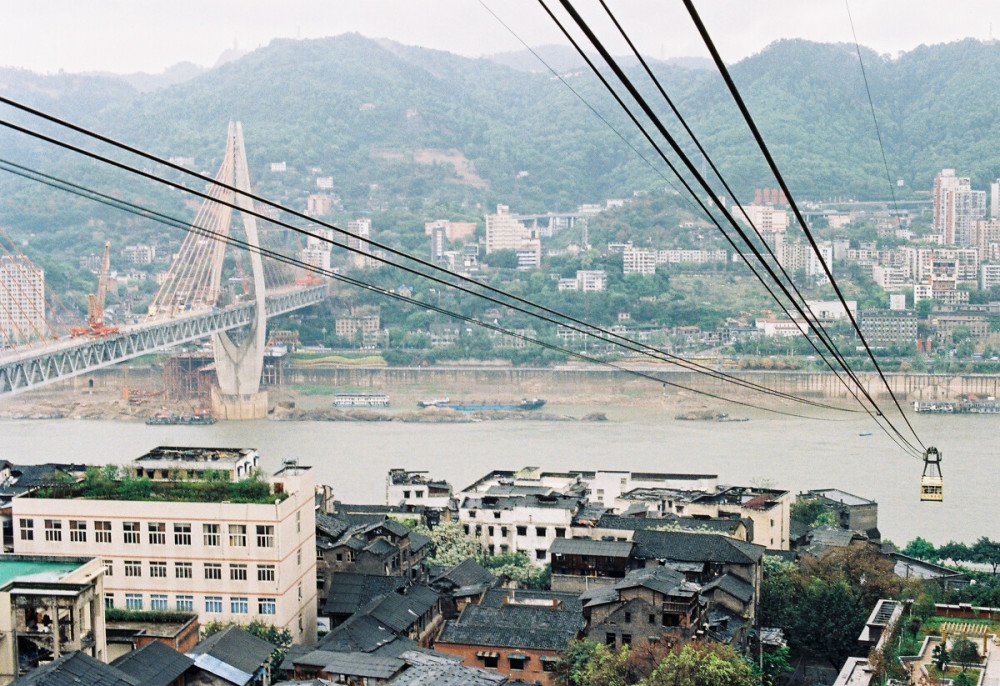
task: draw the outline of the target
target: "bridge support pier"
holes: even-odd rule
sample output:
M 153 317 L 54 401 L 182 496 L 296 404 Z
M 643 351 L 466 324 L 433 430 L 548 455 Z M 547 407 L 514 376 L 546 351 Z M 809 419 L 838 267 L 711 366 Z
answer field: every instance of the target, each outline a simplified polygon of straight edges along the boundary
M 268 391 L 260 391 L 253 393 L 241 395 L 224 394 L 218 387 L 213 387 L 211 393 L 211 406 L 212 416 L 221 420 L 248 420 L 266 418 L 268 411 Z
M 266 337 L 265 277 L 260 253 L 256 217 L 247 211 L 254 211 L 253 201 L 242 192 L 231 193 L 239 208 L 246 237 L 251 249 L 249 253 L 253 285 L 253 298 L 256 303 L 255 317 L 249 328 L 249 333 L 239 344 L 235 343 L 225 331 L 212 335 L 213 350 L 219 387 L 212 390 L 212 415 L 219 419 L 259 419 L 267 416 L 267 392 L 259 390 Z M 233 160 L 231 165 L 223 165 L 230 171 L 226 182 L 240 191 L 251 192 L 251 186 L 241 126 L 239 122 L 230 122 L 226 157 Z M 216 282 L 221 278 L 222 262 L 216 266 Z

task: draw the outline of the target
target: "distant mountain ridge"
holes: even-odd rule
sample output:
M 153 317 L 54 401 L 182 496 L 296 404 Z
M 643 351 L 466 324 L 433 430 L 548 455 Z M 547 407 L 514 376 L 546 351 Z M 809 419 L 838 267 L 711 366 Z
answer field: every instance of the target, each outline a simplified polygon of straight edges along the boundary
M 472 59 L 444 52 L 346 34 L 319 40 L 277 40 L 240 58 L 186 78 L 194 69 L 178 66 L 170 86 L 151 90 L 152 82 L 99 75 L 37 75 L 21 70 L 0 70 L 0 93 L 77 121 L 161 155 L 193 157 L 198 168 L 213 171 L 223 152 L 225 127 L 229 119 L 242 119 L 255 176 L 268 184 L 270 161 L 285 161 L 300 178 L 283 177 L 303 190 L 316 187 L 308 168 L 321 168 L 350 212 L 400 204 L 473 207 L 505 202 L 520 211 L 557 210 L 664 185 L 664 168 L 593 76 L 581 70 L 567 78 L 578 92 L 655 163 L 653 171 L 564 86 L 547 73 L 523 71 L 525 54 Z M 889 191 L 854 46 L 782 40 L 730 68 L 795 194 L 801 198 L 885 198 Z M 1000 136 L 1000 46 L 971 39 L 945 45 L 925 46 L 891 59 L 863 51 L 893 180 L 904 179 L 903 194 L 929 187 L 937 169 L 953 166 L 980 188 L 1000 175 L 996 143 Z M 656 61 L 655 70 L 727 178 L 744 198 L 756 187 L 774 185 L 715 70 Z M 83 164 L 8 131 L 0 131 L 0 145 L 9 157 L 45 162 L 52 169 Z M 426 150 L 459 152 L 485 184 L 466 184 L 441 154 L 416 154 Z M 3 198 L 11 178 L 0 174 L 0 211 L 24 200 L 16 194 Z M 651 97 L 655 93 L 633 66 L 631 72 Z M 669 129 L 679 130 L 658 104 Z M 562 51 L 545 48 L 553 60 Z

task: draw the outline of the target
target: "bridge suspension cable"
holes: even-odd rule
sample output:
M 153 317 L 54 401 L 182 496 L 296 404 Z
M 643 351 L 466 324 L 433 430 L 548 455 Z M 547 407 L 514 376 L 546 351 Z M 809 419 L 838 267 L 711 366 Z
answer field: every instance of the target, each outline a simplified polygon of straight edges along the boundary
M 839 408 L 785 394 L 711 369 L 627 338 L 496 288 L 478 282 L 370 239 L 361 239 L 365 243 L 374 246 L 465 282 L 564 319 L 560 321 L 534 311 L 527 310 L 485 294 L 394 262 L 382 255 L 371 253 L 310 232 L 283 221 L 274 221 L 278 225 L 329 244 L 349 250 L 456 289 L 595 338 L 649 356 L 674 363 L 684 368 L 762 392 L 813 405 L 850 412 L 847 408 Z M 0 120 L 1 125 L 146 178 L 203 198 L 210 198 L 207 194 L 104 156 L 10 122 Z M 212 181 L 206 177 L 147 153 L 29 107 L 15 104 L 19 108 L 125 150 L 183 172 L 204 181 Z M 253 200 L 310 221 L 316 220 L 284 206 L 220 183 L 222 187 L 241 194 Z M 346 235 L 354 235 L 332 224 L 316 221 L 321 225 Z M 253 215 L 265 218 L 260 212 L 248 211 Z M 0 102 L 13 103 L 9 99 L 0 97 Z
M 788 411 L 764 407 L 684 385 L 638 370 L 559 346 L 544 340 L 463 314 L 358 280 L 269 249 L 252 245 L 228 234 L 194 224 L 116 197 L 1 159 L 0 169 L 8 172 L 84 198 L 213 240 L 272 258 L 276 261 L 303 269 L 372 292 L 471 324 L 586 361 L 606 366 L 637 377 L 720 401 L 786 416 L 833 421 L 827 418 L 811 417 Z M 805 401 L 809 404 L 835 409 L 831 406 Z

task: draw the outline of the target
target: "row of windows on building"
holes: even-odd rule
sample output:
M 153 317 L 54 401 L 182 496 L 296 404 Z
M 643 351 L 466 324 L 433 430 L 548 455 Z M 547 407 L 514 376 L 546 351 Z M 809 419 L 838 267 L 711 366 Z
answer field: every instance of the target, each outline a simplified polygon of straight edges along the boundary
M 527 536 L 529 527 L 526 525 L 518 525 L 515 527 L 517 536 Z M 534 527 L 536 537 L 547 537 L 547 527 L 543 526 Z M 566 538 L 566 529 L 563 527 L 554 527 L 555 538 Z M 501 526 L 499 529 L 501 537 L 507 537 L 509 531 L 507 526 Z M 482 536 L 483 525 L 475 524 L 475 536 Z M 487 527 L 489 536 L 494 536 L 496 531 L 496 527 L 491 525 Z M 466 524 L 463 527 L 466 534 L 470 534 L 470 525 Z
M 230 581 L 247 581 L 249 577 L 249 565 L 240 563 L 232 563 L 228 565 L 229 577 Z M 275 565 L 267 564 L 257 564 L 256 569 L 257 582 L 274 582 L 276 578 L 276 570 Z M 168 578 L 168 563 L 164 561 L 148 561 L 148 577 L 153 578 Z M 183 579 L 192 579 L 194 575 L 194 565 L 190 562 L 173 562 L 174 578 Z M 223 564 L 207 562 L 203 564 L 204 580 L 223 580 Z M 143 577 L 143 560 L 123 560 L 124 577 Z M 105 577 L 114 576 L 114 560 L 104 559 Z
M 230 547 L 248 547 L 248 526 L 244 524 L 229 524 L 224 531 L 222 524 L 201 524 L 201 533 L 204 546 L 219 547 L 226 538 Z M 147 522 L 145 541 L 150 545 L 165 545 L 167 541 L 167 525 L 163 522 Z M 124 521 L 122 525 L 122 539 L 125 544 L 141 544 L 143 539 L 141 523 L 136 521 Z M 63 542 L 63 519 L 43 519 L 44 541 Z M 189 523 L 173 523 L 172 532 L 174 545 L 192 545 L 193 526 Z M 69 542 L 88 542 L 88 522 L 84 520 L 68 520 Z M 108 520 L 95 520 L 93 524 L 93 540 L 98 543 L 112 543 L 112 522 Z M 275 544 L 274 525 L 256 525 L 256 546 L 262 548 L 272 548 Z M 19 518 L 20 540 L 30 541 L 35 539 L 35 520 L 30 518 Z
M 134 610 L 166 611 L 170 609 L 169 595 L 165 594 L 149 594 L 149 603 L 147 608 L 145 601 L 146 596 L 141 593 L 125 593 L 125 610 Z M 248 597 L 236 596 L 229 596 L 229 613 L 234 614 L 250 614 L 250 601 Z M 199 612 L 195 608 L 195 598 L 191 595 L 175 595 L 174 600 L 174 610 L 182 612 Z M 224 596 L 204 596 L 204 613 L 224 613 Z M 276 615 L 276 598 L 256 598 L 256 611 L 257 615 Z M 104 599 L 106 608 L 115 608 L 115 593 L 106 593 Z

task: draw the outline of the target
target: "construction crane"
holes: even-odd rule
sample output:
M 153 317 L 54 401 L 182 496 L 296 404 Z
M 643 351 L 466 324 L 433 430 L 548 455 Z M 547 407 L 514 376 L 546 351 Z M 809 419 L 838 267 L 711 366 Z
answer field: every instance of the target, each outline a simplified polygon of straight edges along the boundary
M 99 337 L 117 333 L 119 329 L 115 326 L 106 326 L 104 322 L 106 296 L 110 262 L 109 254 L 110 250 L 110 241 L 105 243 L 98 284 L 97 293 L 90 293 L 88 299 L 88 315 L 86 327 L 75 327 L 70 330 L 73 337 L 85 335 Z

